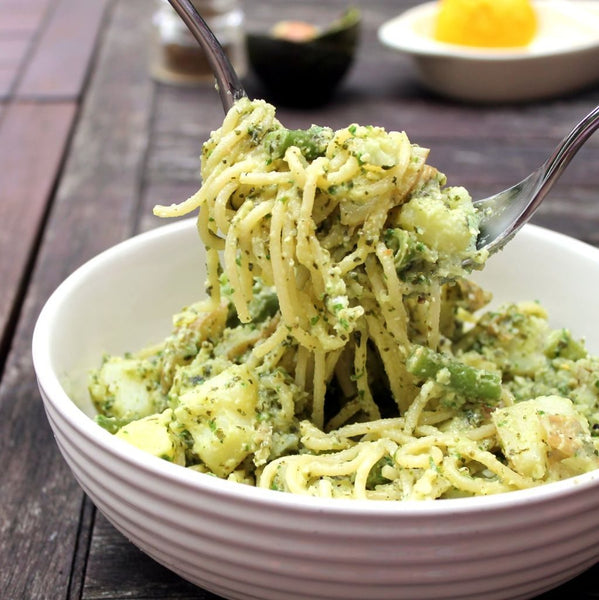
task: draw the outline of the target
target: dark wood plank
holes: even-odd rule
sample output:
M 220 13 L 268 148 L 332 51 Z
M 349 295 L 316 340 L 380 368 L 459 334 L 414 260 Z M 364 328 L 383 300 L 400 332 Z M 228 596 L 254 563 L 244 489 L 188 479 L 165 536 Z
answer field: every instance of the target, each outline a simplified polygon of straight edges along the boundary
M 107 247 L 128 236 L 134 231 L 137 214 L 142 172 L 148 142 L 150 113 L 153 101 L 154 85 L 147 73 L 147 27 L 139 27 L 137 22 L 144 0 L 123 0 L 116 3 L 108 16 L 107 27 L 95 70 L 79 120 L 77 130 L 57 195 L 50 227 L 58 227 L 66 237 L 55 236 L 51 241 L 52 250 L 70 259 L 62 267 L 54 266 L 52 276 L 56 284 L 72 269 Z
M 88 65 L 94 50 L 98 33 L 100 29 L 109 0 L 59 0 L 48 20 L 15 93 L 18 98 L 78 98 L 86 81 Z
M 14 0 L 0 0 L 0 100 L 7 100 L 17 83 L 21 67 L 24 65 L 35 36 L 42 23 L 47 12 L 50 0 L 28 0 L 21 2 Z
M 12 64 L 18 66 L 23 59 L 26 51 L 29 46 L 30 41 L 27 36 L 13 37 L 8 37 L 2 36 L 0 31 L 0 65 L 4 66 Z
M 32 259 L 41 225 L 56 181 L 76 110 L 74 103 L 39 104 L 29 102 L 9 105 L 0 123 L 0 216 L 2 231 L 0 237 L 0 281 L 4 282 L 0 288 L 0 351 L 9 342 L 1 333 L 9 330 L 8 325 L 15 308 L 29 263 Z
M 0 101 L 7 100 L 16 81 L 18 72 L 18 66 L 14 64 L 7 65 L 0 65 Z
M 137 210 L 140 173 L 144 160 L 153 89 L 146 71 L 145 47 L 147 31 L 136 26 L 138 16 L 146 10 L 147 0 L 124 0 L 118 4 L 109 22 L 104 45 L 79 120 L 79 124 L 49 218 L 27 295 L 4 368 L 0 389 L 0 461 L 3 479 L 0 491 L 0 598 L 13 600 L 48 599 L 79 597 L 88 545 L 86 541 L 91 523 L 81 491 L 61 458 L 46 420 L 35 381 L 30 356 L 31 336 L 35 320 L 44 301 L 59 282 L 85 259 L 131 234 Z M 28 200 L 20 210 L 29 208 Z M 4 234 L 7 224 L 2 220 Z
M 73 561 L 71 567 L 71 571 L 68 588 L 65 592 L 64 596 L 64 600 L 80 600 L 84 584 L 91 534 L 92 533 L 97 511 L 91 500 L 84 495 L 80 514 L 79 531 L 76 540 L 76 545 L 73 551 Z
M 98 514 L 88 561 L 88 573 L 83 598 L 87 600 L 116 600 L 124 598 L 135 600 L 161 600 L 165 598 L 180 600 L 219 600 L 219 597 L 201 589 L 182 579 L 154 561 L 134 546 L 108 523 L 104 517 Z
M 203 142 L 209 137 L 210 132 L 221 125 L 224 114 L 217 92 L 210 83 L 196 88 L 176 88 L 158 85 L 147 162 L 144 174 L 144 188 L 140 213 L 139 230 L 146 230 L 166 223 L 165 219 L 159 219 L 153 216 L 152 209 L 155 204 L 168 204 L 181 201 L 196 191 L 200 184 L 200 155 Z
M 36 32 L 40 25 L 52 0 L 0 0 L 0 13 L 2 17 L 0 21 L 0 36 L 5 37 L 12 35 L 30 35 Z

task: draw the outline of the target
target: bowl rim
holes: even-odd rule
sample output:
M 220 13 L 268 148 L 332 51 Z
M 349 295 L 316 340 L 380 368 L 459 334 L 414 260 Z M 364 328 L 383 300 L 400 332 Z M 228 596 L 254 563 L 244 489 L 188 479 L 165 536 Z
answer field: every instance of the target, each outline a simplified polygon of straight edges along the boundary
M 73 271 L 51 294 L 42 308 L 36 321 L 32 338 L 32 352 L 33 366 L 44 405 L 49 405 L 79 434 L 117 459 L 148 474 L 161 477 L 175 484 L 237 502 L 241 500 L 254 505 L 267 505 L 271 508 L 311 513 L 326 511 L 332 515 L 377 518 L 391 515 L 421 517 L 442 516 L 513 509 L 518 506 L 549 502 L 599 486 L 599 469 L 561 481 L 544 484 L 531 488 L 486 496 L 424 501 L 384 501 L 320 498 L 276 491 L 224 480 L 174 464 L 149 454 L 110 434 L 83 412 L 68 395 L 49 359 L 52 323 L 62 304 L 74 288 L 99 265 L 113 260 L 123 253 L 133 250 L 146 244 L 159 242 L 163 238 L 177 236 L 183 231 L 196 227 L 195 217 L 177 221 L 134 236 L 103 251 Z M 558 232 L 527 223 L 518 235 L 527 235 L 568 247 L 599 262 L 599 248 Z
M 572 55 L 599 49 L 599 33 L 594 41 L 580 40 L 567 47 L 554 47 L 547 45 L 540 48 L 535 45 L 521 48 L 486 48 L 474 47 L 437 41 L 430 37 L 421 35 L 414 30 L 414 22 L 419 19 L 428 18 L 439 9 L 437 0 L 433 0 L 410 8 L 382 24 L 378 30 L 378 39 L 385 46 L 413 55 L 462 60 L 466 61 L 499 63 L 506 62 L 525 62 L 554 57 Z M 537 11 L 546 11 L 554 9 L 552 0 L 531 0 Z M 596 9 L 596 4 L 591 0 L 569 0 L 568 7 L 591 6 Z

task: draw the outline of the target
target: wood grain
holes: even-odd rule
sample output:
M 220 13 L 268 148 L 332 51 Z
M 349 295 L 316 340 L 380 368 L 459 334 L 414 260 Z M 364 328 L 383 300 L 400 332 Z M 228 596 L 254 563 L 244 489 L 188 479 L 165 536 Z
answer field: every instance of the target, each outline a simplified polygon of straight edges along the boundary
M 8 99 L 12 93 L 28 57 L 37 32 L 40 28 L 47 12 L 50 0 L 30 0 L 23 2 L 16 0 L 0 0 L 0 101 Z
M 151 4 L 147 0 L 0 0 L 0 47 L 9 37 L 8 52 L 0 56 L 0 333 L 0 460 L 3 476 L 0 493 L 0 599 L 124 600 L 218 600 L 215 596 L 180 579 L 135 548 L 100 515 L 80 489 L 61 458 L 42 409 L 30 358 L 31 335 L 38 313 L 51 291 L 79 264 L 122 239 L 165 223 L 151 215 L 152 204 L 180 201 L 198 189 L 200 145 L 222 121 L 222 109 L 213 86 L 179 89 L 152 83 L 147 73 Z M 431 148 L 431 161 L 448 175 L 451 183 L 465 185 L 476 198 L 509 186 L 539 165 L 576 120 L 599 103 L 599 87 L 574 96 L 521 106 L 475 106 L 446 101 L 422 89 L 410 59 L 380 46 L 376 33 L 379 24 L 417 2 L 410 0 L 361 1 L 363 28 L 359 51 L 351 71 L 331 103 L 307 112 L 279 106 L 278 117 L 287 127 L 306 127 L 314 123 L 340 127 L 356 121 L 407 131 L 412 141 Z M 599 246 L 598 171 L 597 166 L 598 136 L 585 147 L 534 220 Z M 291 2 L 283 0 L 244 0 L 247 28 L 264 28 L 269 21 L 303 16 L 318 19 L 342 12 L 346 0 Z M 597 599 L 597 566 L 573 582 L 536 600 Z M 250 95 L 260 96 L 264 93 L 250 71 L 245 81 Z
M 195 586 L 179 577 L 154 561 L 134 546 L 121 534 L 115 530 L 105 518 L 99 515 L 96 521 L 93 538 L 89 553 L 86 579 L 82 597 L 88 600 L 115 600 L 123 598 L 138 600 L 160 600 L 164 598 L 180 600 L 219 600 L 219 597 Z
M 146 74 L 145 46 L 147 30 L 134 27 L 147 4 L 144 0 L 120 2 L 112 14 L 106 40 L 81 113 L 81 121 L 73 140 L 69 157 L 52 204 L 40 202 L 40 211 L 51 207 L 23 305 L 15 316 L 14 332 L 0 385 L 0 460 L 3 467 L 0 508 L 0 598 L 13 600 L 79 597 L 92 524 L 83 494 L 61 458 L 50 431 L 36 386 L 30 355 L 31 333 L 40 308 L 58 283 L 83 261 L 102 249 L 132 234 L 137 209 L 140 175 L 144 160 L 153 87 Z M 14 124 L 5 135 L 3 159 L 17 161 L 9 154 L 11 139 L 15 153 L 24 155 L 15 164 L 20 170 L 0 171 L 11 174 L 5 184 L 20 196 L 6 195 L 12 209 L 2 200 L 2 235 L 15 228 L 14 241 L 18 247 L 18 227 L 33 227 L 32 207 L 28 192 L 40 188 L 41 166 L 37 165 L 43 128 L 29 127 L 31 139 L 19 139 L 21 129 Z M 55 108 L 55 103 L 30 104 L 32 126 Z M 19 257 L 14 247 L 8 255 L 5 247 L 2 256 L 3 269 L 13 269 L 3 257 Z M 24 110 L 20 105 L 7 107 L 7 113 Z M 16 122 L 4 115 L 2 126 Z M 127 52 L 132 42 L 139 51 L 134 53 Z M 58 127 L 56 117 L 46 127 Z M 56 165 L 51 171 L 54 177 L 60 171 Z M 12 285 L 0 289 L 15 290 Z M 26 120 L 24 112 L 18 122 Z
M 31 102 L 8 105 L 0 123 L 0 224 L 0 282 L 0 332 L 10 332 L 9 322 L 17 310 L 17 304 L 27 279 L 26 274 L 33 259 L 38 237 L 42 226 L 66 147 L 77 107 L 72 103 L 40 104 Z M 6 335 L 0 337 L 0 349 L 8 344 Z
M 88 66 L 95 48 L 97 36 L 101 27 L 109 0 L 60 0 L 54 7 L 36 43 L 34 55 L 29 62 L 15 92 L 16 97 L 25 99 L 36 98 L 54 99 L 69 98 L 77 98 L 81 93 L 88 74 Z

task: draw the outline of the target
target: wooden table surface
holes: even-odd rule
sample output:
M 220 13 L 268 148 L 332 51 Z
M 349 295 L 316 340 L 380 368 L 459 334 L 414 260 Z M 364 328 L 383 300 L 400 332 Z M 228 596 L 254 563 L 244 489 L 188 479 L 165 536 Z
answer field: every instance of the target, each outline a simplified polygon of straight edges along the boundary
M 0 468 L 0 599 L 217 599 L 214 595 L 186 583 L 142 554 L 108 523 L 79 488 L 56 448 L 37 390 L 30 352 L 32 331 L 40 309 L 51 292 L 77 266 L 118 241 L 162 224 L 150 213 L 153 204 L 180 201 L 199 186 L 198 159 L 202 143 L 224 116 L 214 87 L 183 88 L 155 84 L 147 74 L 152 5 L 148 0 L 0 0 Z M 355 63 L 334 100 L 322 108 L 304 111 L 279 107 L 278 118 L 289 127 L 306 127 L 314 123 L 340 127 L 356 121 L 406 131 L 413 141 L 432 149 L 430 162 L 447 174 L 450 183 L 467 186 L 474 196 L 485 196 L 514 183 L 539 165 L 573 124 L 599 103 L 599 86 L 562 98 L 516 106 L 471 106 L 435 97 L 421 87 L 410 60 L 380 45 L 375 34 L 379 25 L 413 3 L 409 0 L 362 0 L 363 32 Z M 599 135 L 584 147 L 534 220 L 538 223 L 599 246 Z M 255 28 L 268 21 L 299 16 L 310 18 L 342 10 L 346 1 L 244 0 L 247 28 Z M 542 599 L 599 599 L 598 567 Z M 251 96 L 263 96 L 250 72 L 246 83 Z

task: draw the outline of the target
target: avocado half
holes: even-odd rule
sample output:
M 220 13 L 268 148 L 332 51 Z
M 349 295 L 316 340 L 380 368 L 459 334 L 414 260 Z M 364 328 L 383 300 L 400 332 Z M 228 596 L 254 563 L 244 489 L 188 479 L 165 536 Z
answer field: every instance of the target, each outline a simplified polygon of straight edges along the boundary
M 250 65 L 271 99 L 276 103 L 289 106 L 307 107 L 321 105 L 328 101 L 353 62 L 359 38 L 361 14 L 357 8 L 351 8 L 325 29 L 304 40 L 287 39 L 271 32 L 263 34 L 248 33 L 246 40 Z

